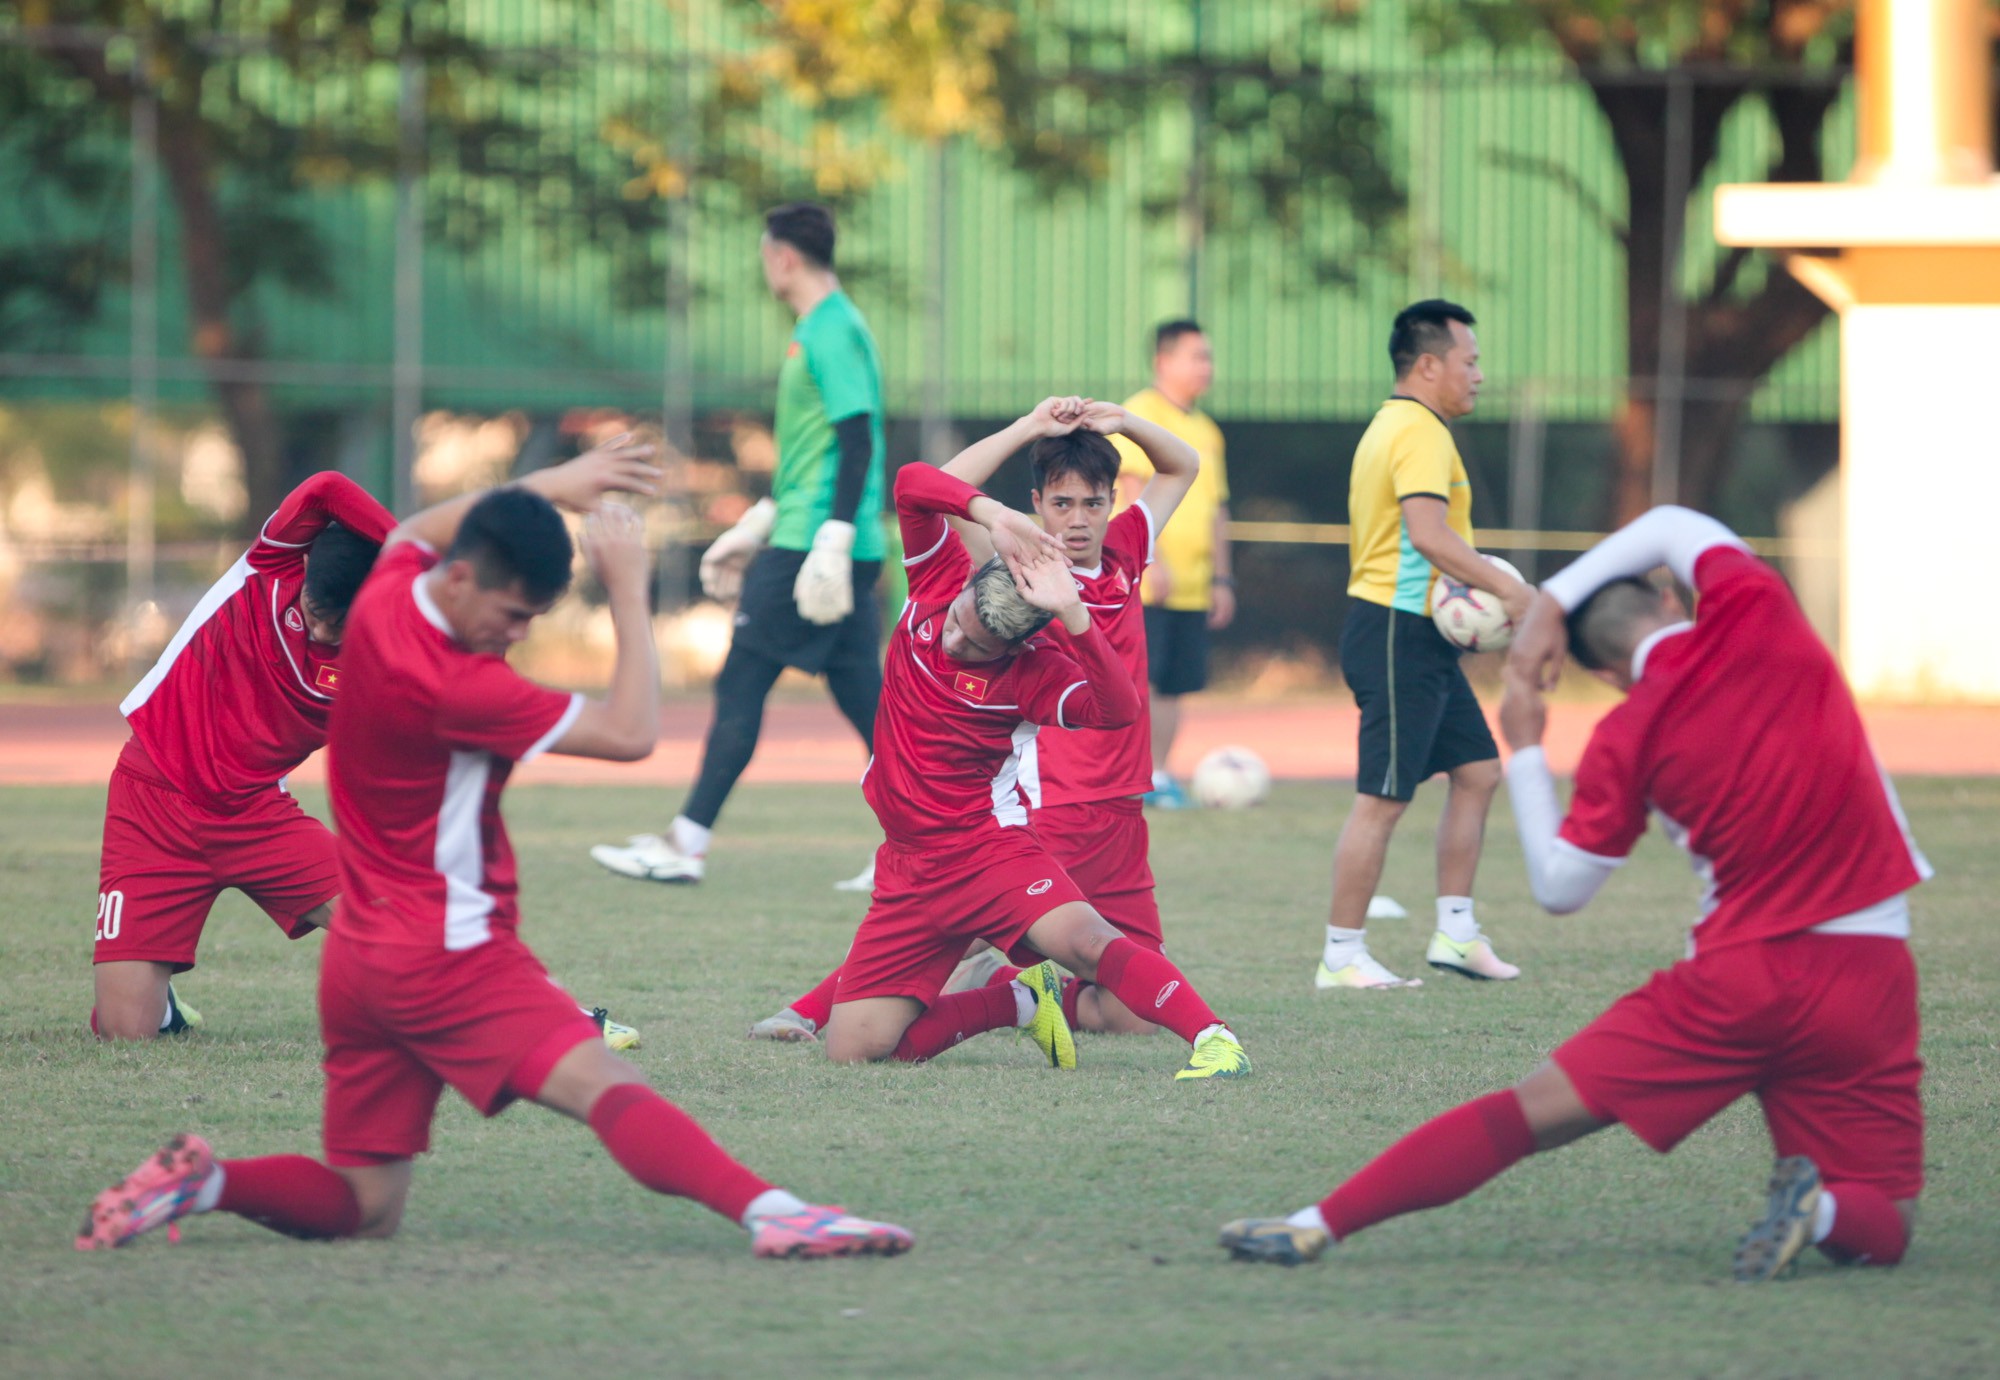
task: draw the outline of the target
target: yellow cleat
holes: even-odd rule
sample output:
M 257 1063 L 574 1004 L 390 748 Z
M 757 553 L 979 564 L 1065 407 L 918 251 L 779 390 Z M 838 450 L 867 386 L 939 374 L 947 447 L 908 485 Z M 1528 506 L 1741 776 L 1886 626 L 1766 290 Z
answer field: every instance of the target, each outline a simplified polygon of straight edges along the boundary
M 201 1014 L 177 994 L 170 981 L 167 988 L 168 1007 L 167 1022 L 160 1029 L 160 1034 L 180 1034 L 199 1027 L 205 1022 Z
M 1251 1064 L 1242 1046 L 1226 1028 L 1217 1028 L 1200 1038 L 1193 1047 L 1187 1065 L 1175 1074 L 1176 1081 L 1218 1078 L 1238 1078 L 1248 1076 L 1252 1071 Z
M 1015 980 L 1027 987 L 1035 996 L 1036 1007 L 1032 1023 L 1025 1028 L 1052 1067 L 1072 1070 L 1077 1067 L 1077 1053 L 1073 1033 L 1063 1012 L 1061 979 L 1053 964 L 1046 961 L 1032 968 L 1023 969 Z
M 1414 988 L 1423 986 L 1421 979 L 1404 979 L 1387 969 L 1364 951 L 1359 958 L 1337 970 L 1331 969 L 1322 958 L 1315 975 L 1315 986 L 1319 991 L 1343 988 L 1368 989 Z
M 607 1008 L 599 1007 L 585 1010 L 585 1014 L 597 1025 L 602 1033 L 605 1044 L 610 1051 L 621 1052 L 638 1048 L 641 1042 L 640 1033 L 634 1028 L 609 1019 Z
M 1328 1233 L 1317 1228 L 1295 1226 L 1282 1217 L 1233 1220 L 1221 1229 L 1219 1244 L 1237 1260 L 1294 1266 L 1316 1260 L 1332 1242 Z

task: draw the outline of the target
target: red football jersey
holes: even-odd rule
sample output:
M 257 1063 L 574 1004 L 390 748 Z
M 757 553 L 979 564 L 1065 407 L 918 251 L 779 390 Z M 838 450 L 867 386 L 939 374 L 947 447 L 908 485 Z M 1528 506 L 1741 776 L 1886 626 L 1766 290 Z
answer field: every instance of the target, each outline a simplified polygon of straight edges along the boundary
M 1024 752 L 1022 779 L 1032 805 L 1064 805 L 1141 795 L 1151 788 L 1150 714 L 1142 713 L 1135 723 L 1119 728 L 1060 731 L 1038 736 Z M 1073 571 L 1094 627 L 1100 627 L 1143 702 L 1147 689 L 1147 648 L 1141 590 L 1144 570 L 1151 560 L 1154 536 L 1151 514 L 1143 503 L 1135 503 L 1108 523 L 1099 564 L 1095 569 Z M 1051 625 L 1050 636 L 1066 649 L 1070 640 L 1059 625 Z
M 256 543 L 204 594 L 156 663 L 120 705 L 146 758 L 163 783 L 211 807 L 265 792 L 325 742 L 329 709 L 343 686 L 337 648 L 314 643 L 296 606 L 304 581 L 307 547 L 335 519 L 364 538 L 380 543 L 395 524 L 392 515 L 357 485 L 337 472 L 322 472 L 301 483 L 266 522 Z
M 892 844 L 907 847 L 943 841 L 961 847 L 977 829 L 1024 825 L 1028 804 L 1021 782 L 1022 756 L 1042 724 L 1067 729 L 1127 726 L 1140 716 L 1140 696 L 1096 623 L 1064 653 L 1052 639 L 1037 636 L 1014 655 L 990 662 L 960 662 L 942 651 L 944 616 L 973 573 L 971 560 L 943 514 L 961 515 L 979 491 L 927 465 L 913 464 L 897 472 L 895 493 L 910 580 L 910 596 L 890 638 L 872 758 L 862 788 Z
M 1573 801 L 1559 836 L 1575 848 L 1606 859 L 1623 859 L 1644 831 L 1649 809 L 1691 857 L 1706 889 L 1693 938 L 1701 950 L 1795 933 L 1891 899 L 1928 876 L 1839 669 L 1776 572 L 1740 547 L 1720 544 L 1703 553 L 1694 566 L 1700 613 L 1691 628 L 1661 637 L 1649 649 L 1632 693 L 1596 728 L 1579 765 Z
M 516 673 L 502 657 L 471 652 L 458 642 L 420 579 L 440 558 L 421 543 L 408 542 L 385 551 L 350 613 L 343 660 L 350 679 L 332 713 L 328 782 L 339 841 L 341 897 L 336 924 L 344 936 L 366 943 L 465 951 L 518 926 L 516 868 L 498 803 L 513 763 L 537 757 L 568 730 L 581 710 L 584 697 L 539 686 Z

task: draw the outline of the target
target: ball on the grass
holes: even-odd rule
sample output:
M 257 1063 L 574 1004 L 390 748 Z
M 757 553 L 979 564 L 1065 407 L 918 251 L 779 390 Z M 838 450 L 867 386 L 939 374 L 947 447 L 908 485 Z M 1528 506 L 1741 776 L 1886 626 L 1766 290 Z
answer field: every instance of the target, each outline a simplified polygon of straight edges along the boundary
M 1270 773 L 1264 761 L 1255 753 L 1244 747 L 1223 747 L 1211 751 L 1198 763 L 1191 782 L 1192 793 L 1197 803 L 1206 808 L 1243 809 L 1259 804 L 1268 797 L 1271 783 Z
M 1514 624 L 1497 597 L 1467 585 L 1439 572 L 1433 584 L 1431 598 L 1433 620 L 1441 634 L 1455 645 L 1469 651 L 1499 651 L 1510 645 L 1514 632 Z M 1520 571 L 1504 559 L 1488 555 L 1483 558 L 1520 579 Z

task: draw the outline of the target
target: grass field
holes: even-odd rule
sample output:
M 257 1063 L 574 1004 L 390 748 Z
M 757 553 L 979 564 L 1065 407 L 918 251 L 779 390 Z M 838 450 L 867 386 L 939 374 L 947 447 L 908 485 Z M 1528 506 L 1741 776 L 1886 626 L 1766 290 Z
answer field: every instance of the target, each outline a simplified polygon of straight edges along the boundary
M 316 939 L 288 946 L 242 897 L 225 897 L 184 991 L 209 1019 L 198 1037 L 141 1048 L 100 1048 L 83 1031 L 101 791 L 0 791 L 0 1376 L 1036 1376 L 1991 1376 L 2000 1373 L 2000 952 L 1991 918 L 2000 781 L 1906 783 L 1913 826 L 1942 873 L 1917 903 L 1929 1070 L 1930 1184 L 1916 1246 L 1901 1269 L 1833 1271 L 1813 1258 L 1799 1279 L 1756 1290 L 1725 1283 L 1734 1237 L 1758 1210 L 1770 1152 L 1753 1107 L 1739 1105 L 1665 1160 L 1616 1129 L 1518 1169 L 1458 1206 L 1385 1224 L 1296 1272 L 1226 1264 L 1213 1239 L 1226 1217 L 1302 1206 L 1418 1120 L 1526 1071 L 1557 1041 L 1678 951 L 1696 888 L 1679 858 L 1654 835 L 1589 915 L 1558 920 L 1532 912 L 1503 808 L 1482 882 L 1482 916 L 1525 979 L 1507 987 L 1432 980 L 1421 991 L 1317 996 L 1310 985 L 1343 789 L 1290 786 L 1256 814 L 1157 817 L 1154 847 L 1170 941 L 1187 972 L 1244 1036 L 1258 1072 L 1242 1084 L 1176 1086 L 1177 1041 L 1085 1038 L 1074 1076 L 1035 1067 L 1033 1048 L 990 1035 L 923 1067 L 830 1068 L 816 1050 L 748 1043 L 743 1029 L 826 971 L 859 919 L 856 899 L 829 890 L 872 846 L 873 825 L 851 788 L 749 790 L 734 803 L 704 887 L 671 891 L 611 880 L 583 852 L 661 814 L 658 792 L 542 788 L 511 797 L 530 940 L 577 996 L 643 1028 L 642 1067 L 739 1155 L 788 1187 L 912 1226 L 919 1248 L 900 1260 L 797 1265 L 752 1261 L 741 1231 L 689 1205 L 650 1197 L 627 1181 L 584 1129 L 529 1107 L 487 1123 L 448 1096 L 398 1240 L 303 1246 L 218 1214 L 115 1255 L 78 1255 L 69 1243 L 87 1200 L 175 1129 L 200 1130 L 227 1156 L 317 1149 L 319 1083 L 312 991 Z M 1427 910 L 1429 799 L 1397 842 L 1384 889 Z M 1380 922 L 1374 949 L 1392 968 L 1418 969 L 1427 923 Z

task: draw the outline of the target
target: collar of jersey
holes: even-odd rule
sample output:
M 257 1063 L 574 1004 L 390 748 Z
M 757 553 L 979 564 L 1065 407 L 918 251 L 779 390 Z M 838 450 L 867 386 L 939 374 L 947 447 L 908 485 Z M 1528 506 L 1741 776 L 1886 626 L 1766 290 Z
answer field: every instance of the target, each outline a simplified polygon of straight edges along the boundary
M 1645 666 L 1653 649 L 1660 643 L 1670 636 L 1691 631 L 1695 625 L 1689 621 L 1682 621 L 1658 629 L 1649 635 L 1635 648 L 1631 658 L 1632 680 L 1636 683 L 1643 677 Z
M 457 639 L 452 628 L 426 587 L 426 572 L 422 572 L 413 580 L 411 588 L 416 606 L 423 617 L 448 638 L 456 643 Z

